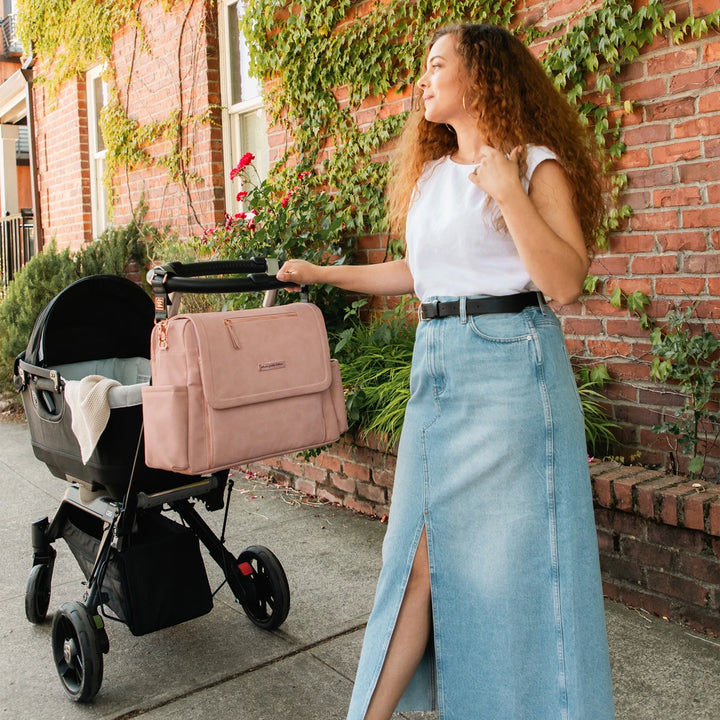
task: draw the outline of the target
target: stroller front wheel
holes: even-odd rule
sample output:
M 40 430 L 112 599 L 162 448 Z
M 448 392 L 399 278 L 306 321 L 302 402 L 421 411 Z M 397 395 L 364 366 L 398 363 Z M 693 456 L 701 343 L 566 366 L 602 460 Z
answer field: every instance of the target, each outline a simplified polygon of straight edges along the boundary
M 96 696 L 102 683 L 103 671 L 103 651 L 107 643 L 104 628 L 96 625 L 95 619 L 86 606 L 79 602 L 69 602 L 62 605 L 54 617 L 51 634 L 53 655 L 57 671 L 66 694 L 75 702 L 88 702 Z
M 242 605 L 247 616 L 258 626 L 266 630 L 273 630 L 280 626 L 287 617 L 290 605 L 290 590 L 284 570 L 279 560 L 269 549 L 263 546 L 250 546 L 238 556 L 236 565 L 238 569 L 254 586 L 254 598 L 246 600 Z
M 50 601 L 51 589 L 52 569 L 50 565 L 42 563 L 33 566 L 27 581 L 25 600 L 25 611 L 27 619 L 34 624 L 39 624 L 45 621 Z

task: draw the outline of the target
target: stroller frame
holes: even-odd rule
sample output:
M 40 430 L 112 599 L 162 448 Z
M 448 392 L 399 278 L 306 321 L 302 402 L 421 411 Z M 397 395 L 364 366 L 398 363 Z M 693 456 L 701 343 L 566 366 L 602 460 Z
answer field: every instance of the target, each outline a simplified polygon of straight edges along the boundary
M 49 608 L 53 570 L 57 553 L 52 544 L 60 538 L 66 539 L 88 579 L 82 602 L 65 602 L 54 615 L 51 636 L 53 656 L 64 691 L 73 701 L 92 701 L 101 687 L 103 676 L 103 655 L 109 651 L 109 641 L 103 617 L 122 620 L 136 636 L 183 622 L 208 612 L 213 606 L 210 591 L 197 541 L 201 542 L 223 572 L 225 580 L 236 600 L 253 623 L 265 630 L 274 630 L 286 620 L 290 604 L 289 586 L 281 563 L 268 548 L 253 544 L 235 557 L 226 547 L 224 539 L 233 484 L 228 469 L 205 476 L 166 474 L 178 484 L 134 491 L 136 466 L 142 456 L 142 426 L 125 495 L 119 498 L 116 486 L 111 493 L 100 484 L 62 473 L 45 455 L 36 453 L 55 474 L 71 482 L 51 522 L 46 516 L 32 522 L 33 565 L 26 587 L 25 604 L 26 618 L 33 623 L 44 623 Z M 173 291 L 207 292 L 273 290 L 286 285 L 263 271 L 277 272 L 278 262 L 255 258 L 250 261 L 227 261 L 189 264 L 171 263 L 150 271 L 149 278 L 155 297 L 155 318 L 163 319 Z M 168 596 L 160 616 L 138 612 L 129 598 L 138 583 L 137 576 L 147 569 L 145 564 L 157 556 L 161 573 L 168 564 L 160 554 L 167 549 L 193 561 L 184 564 L 182 581 L 169 574 L 169 581 L 200 588 L 197 592 L 190 592 L 184 606 L 176 609 Z M 55 371 L 25 362 L 24 352 L 16 361 L 15 383 L 20 392 L 32 385 L 37 392 L 61 391 L 63 381 Z M 201 501 L 209 512 L 225 509 L 221 534 L 217 536 L 195 508 L 196 501 Z M 87 534 L 90 548 L 75 549 L 71 544 L 76 522 L 94 529 Z M 197 280 L 197 276 L 251 272 L 248 278 Z M 133 546 L 144 531 L 151 539 L 133 555 Z M 168 510 L 175 512 L 182 521 L 180 525 L 162 515 Z M 107 615 L 104 608 L 110 607 L 116 617 Z M 141 572 L 132 569 L 139 561 Z

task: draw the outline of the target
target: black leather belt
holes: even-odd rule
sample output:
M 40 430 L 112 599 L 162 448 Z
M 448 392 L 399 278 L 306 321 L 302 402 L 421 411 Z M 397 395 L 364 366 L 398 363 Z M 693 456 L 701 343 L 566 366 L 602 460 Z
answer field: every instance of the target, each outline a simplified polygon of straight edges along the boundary
M 533 291 L 503 296 L 495 296 L 466 300 L 466 315 L 472 315 L 502 313 L 517 313 L 530 306 L 541 306 L 542 300 L 539 292 Z M 419 320 L 427 320 L 452 316 L 460 316 L 460 301 L 436 301 L 421 304 L 418 311 Z

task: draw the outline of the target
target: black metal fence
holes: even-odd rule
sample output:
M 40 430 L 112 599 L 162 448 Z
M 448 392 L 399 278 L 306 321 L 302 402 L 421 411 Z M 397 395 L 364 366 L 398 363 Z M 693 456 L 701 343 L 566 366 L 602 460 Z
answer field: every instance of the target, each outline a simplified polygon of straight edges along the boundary
M 21 269 L 30 259 L 34 253 L 34 230 L 33 215 L 31 211 L 22 211 L 18 214 L 5 216 L 0 219 L 0 273 L 2 281 L 0 288 L 3 292 L 17 271 Z

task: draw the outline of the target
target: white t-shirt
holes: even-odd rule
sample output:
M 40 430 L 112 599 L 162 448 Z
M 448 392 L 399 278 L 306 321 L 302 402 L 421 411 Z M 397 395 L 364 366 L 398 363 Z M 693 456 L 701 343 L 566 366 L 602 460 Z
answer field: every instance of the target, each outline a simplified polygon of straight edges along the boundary
M 497 231 L 492 215 L 494 204 L 487 204 L 487 194 L 471 182 L 469 175 L 475 166 L 459 164 L 447 157 L 427 164 L 418 184 L 408 215 L 406 226 L 407 259 L 413 276 L 416 295 L 423 301 L 433 296 L 448 296 L 452 297 L 513 294 L 536 289 L 516 250 L 513 240 L 506 230 Z M 521 183 L 527 193 L 532 172 L 545 160 L 556 159 L 556 155 L 546 147 L 527 145 L 527 172 Z

